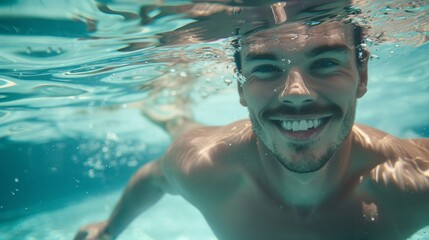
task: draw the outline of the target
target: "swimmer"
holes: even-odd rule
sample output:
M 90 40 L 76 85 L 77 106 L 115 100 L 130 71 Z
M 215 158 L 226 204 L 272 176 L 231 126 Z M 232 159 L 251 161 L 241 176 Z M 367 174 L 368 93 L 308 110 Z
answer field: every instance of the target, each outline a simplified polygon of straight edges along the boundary
M 315 25 L 309 25 L 293 20 L 293 10 L 288 1 L 286 5 L 271 5 L 276 27 L 256 32 L 240 39 L 241 49 L 235 56 L 238 71 L 245 77 L 246 81 L 237 87 L 241 104 L 248 109 L 250 119 L 238 121 L 225 126 L 213 127 L 201 126 L 188 119 L 174 126 L 188 129 L 180 133 L 163 156 L 141 167 L 131 180 L 109 218 L 105 221 L 83 226 L 74 239 L 115 239 L 133 219 L 157 202 L 165 193 L 181 195 L 201 212 L 217 238 L 223 240 L 241 240 L 324 239 L 329 240 L 342 239 L 405 239 L 429 224 L 429 139 L 400 139 L 374 128 L 354 123 L 357 100 L 367 92 L 367 75 L 368 51 L 360 47 L 363 38 L 361 29 L 354 24 L 341 21 L 330 21 Z

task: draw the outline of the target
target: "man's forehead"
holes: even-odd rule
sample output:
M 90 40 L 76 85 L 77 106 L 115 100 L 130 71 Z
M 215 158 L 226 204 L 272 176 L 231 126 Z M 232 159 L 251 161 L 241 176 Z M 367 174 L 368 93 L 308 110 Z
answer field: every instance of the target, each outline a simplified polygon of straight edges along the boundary
M 297 50 L 310 45 L 336 45 L 340 44 L 352 46 L 353 42 L 353 30 L 351 25 L 340 22 L 330 22 L 328 23 L 323 23 L 313 26 L 307 24 L 297 23 L 283 24 L 277 27 L 260 31 L 246 37 L 241 40 L 242 46 L 246 52 L 257 53 L 266 51 L 267 49 L 280 47 L 286 50 L 291 50 L 289 51 Z

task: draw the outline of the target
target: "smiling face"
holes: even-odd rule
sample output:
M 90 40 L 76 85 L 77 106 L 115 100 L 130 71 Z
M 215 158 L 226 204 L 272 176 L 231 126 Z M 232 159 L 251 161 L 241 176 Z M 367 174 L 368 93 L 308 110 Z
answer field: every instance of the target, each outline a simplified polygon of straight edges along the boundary
M 356 105 L 356 99 L 364 95 L 366 91 L 367 76 L 366 59 L 361 63 L 357 62 L 352 26 L 337 22 L 331 22 L 313 26 L 296 23 L 287 24 L 255 34 L 244 39 L 241 54 L 242 75 L 246 78 L 246 82 L 239 87 L 240 101 L 242 105 L 247 106 L 254 131 L 260 140 L 285 167 L 294 172 L 303 173 L 316 171 L 325 165 L 350 132 L 354 121 Z

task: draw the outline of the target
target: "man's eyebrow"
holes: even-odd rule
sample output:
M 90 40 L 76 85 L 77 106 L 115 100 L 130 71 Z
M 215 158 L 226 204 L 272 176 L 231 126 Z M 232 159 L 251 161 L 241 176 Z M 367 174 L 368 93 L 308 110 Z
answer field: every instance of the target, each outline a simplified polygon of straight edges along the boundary
M 308 58 L 309 57 L 313 57 L 326 53 L 336 53 L 345 54 L 349 53 L 351 49 L 346 45 L 344 44 L 335 44 L 331 45 L 324 45 L 313 49 L 306 54 Z
M 278 59 L 274 54 L 268 53 L 248 53 L 245 59 L 247 61 L 264 60 L 268 60 L 277 61 Z

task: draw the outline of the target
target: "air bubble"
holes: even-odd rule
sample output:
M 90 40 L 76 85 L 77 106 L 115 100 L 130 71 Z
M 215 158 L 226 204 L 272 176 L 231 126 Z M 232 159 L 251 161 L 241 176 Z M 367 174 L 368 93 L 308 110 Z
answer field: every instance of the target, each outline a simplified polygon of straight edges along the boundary
M 233 82 L 231 79 L 225 79 L 224 81 L 227 86 L 231 85 Z
M 94 169 L 89 169 L 88 171 L 88 175 L 90 178 L 94 178 L 95 176 L 95 174 Z
M 15 178 L 14 180 L 17 184 L 19 182 L 19 178 Z
M 187 72 L 183 71 L 179 73 L 179 76 L 183 77 L 187 77 L 188 76 Z
M 103 153 L 105 153 L 109 151 L 109 148 L 107 147 L 103 147 L 102 150 Z
M 373 53 L 370 57 L 371 60 L 378 60 L 379 58 L 379 56 L 374 54 Z
M 246 78 L 238 71 L 236 71 L 233 76 L 234 79 L 237 80 L 238 83 L 242 85 L 246 82 Z

